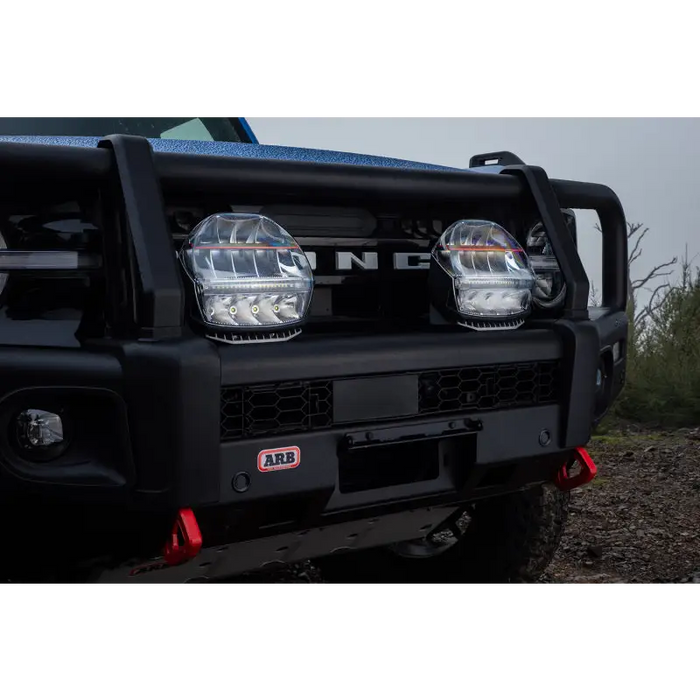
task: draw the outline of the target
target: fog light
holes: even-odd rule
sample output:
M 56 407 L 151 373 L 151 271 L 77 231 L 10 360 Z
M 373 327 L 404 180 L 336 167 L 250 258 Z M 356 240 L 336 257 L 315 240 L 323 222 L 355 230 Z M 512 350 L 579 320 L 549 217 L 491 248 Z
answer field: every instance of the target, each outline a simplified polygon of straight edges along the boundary
M 62 451 L 66 444 L 62 419 L 58 414 L 38 409 L 26 409 L 19 414 L 16 419 L 16 435 L 18 446 L 30 456 L 52 458 Z

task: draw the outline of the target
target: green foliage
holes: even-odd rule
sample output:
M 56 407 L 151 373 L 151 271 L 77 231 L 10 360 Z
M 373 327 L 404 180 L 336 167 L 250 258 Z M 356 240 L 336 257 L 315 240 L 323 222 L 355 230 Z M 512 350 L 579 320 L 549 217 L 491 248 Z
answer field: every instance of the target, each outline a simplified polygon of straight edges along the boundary
M 640 325 L 632 330 L 628 347 L 628 367 L 627 386 L 615 405 L 614 416 L 636 422 L 667 427 L 694 426 L 700 424 L 700 278 L 697 270 L 692 270 L 687 260 L 682 265 L 680 281 L 665 289 L 660 301 Z

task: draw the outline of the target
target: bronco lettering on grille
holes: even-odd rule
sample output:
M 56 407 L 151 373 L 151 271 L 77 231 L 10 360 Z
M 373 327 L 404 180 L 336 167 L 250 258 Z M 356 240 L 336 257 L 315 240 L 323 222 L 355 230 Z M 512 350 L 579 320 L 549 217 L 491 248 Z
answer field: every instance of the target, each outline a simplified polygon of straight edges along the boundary
M 347 251 L 335 251 L 335 272 L 348 271 L 374 271 L 380 269 L 379 257 L 376 252 L 365 252 L 357 254 Z M 430 254 L 419 252 L 395 252 L 392 257 L 392 266 L 394 270 L 427 270 L 430 265 Z M 305 249 L 305 254 L 312 270 L 317 271 L 317 252 Z

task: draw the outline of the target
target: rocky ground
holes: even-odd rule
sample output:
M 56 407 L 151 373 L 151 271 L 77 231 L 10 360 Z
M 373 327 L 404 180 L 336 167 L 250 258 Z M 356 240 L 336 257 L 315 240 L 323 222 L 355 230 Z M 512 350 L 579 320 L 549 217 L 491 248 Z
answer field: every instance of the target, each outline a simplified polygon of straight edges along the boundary
M 559 550 L 542 581 L 555 583 L 578 582 L 592 583 L 655 582 L 700 582 L 700 429 L 663 433 L 631 428 L 595 437 L 588 448 L 599 469 L 597 478 L 590 484 L 573 492 L 570 519 Z M 304 563 L 264 577 L 252 577 L 252 581 L 287 582 L 323 582 L 320 573 L 311 563 Z
M 599 469 L 598 477 L 589 485 L 573 492 L 571 511 L 566 531 L 559 550 L 543 580 L 553 582 L 700 582 L 700 430 L 687 430 L 665 433 L 629 429 L 595 437 L 588 448 Z

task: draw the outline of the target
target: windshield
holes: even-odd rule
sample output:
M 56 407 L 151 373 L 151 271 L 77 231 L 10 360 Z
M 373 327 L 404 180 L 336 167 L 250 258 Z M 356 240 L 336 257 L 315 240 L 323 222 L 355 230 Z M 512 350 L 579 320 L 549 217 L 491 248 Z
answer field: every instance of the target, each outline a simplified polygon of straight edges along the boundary
M 251 142 L 250 137 L 240 120 L 236 118 L 0 118 L 0 135 L 13 136 L 83 136 L 102 137 L 113 134 L 128 134 L 154 138 L 186 140 L 236 142 Z

